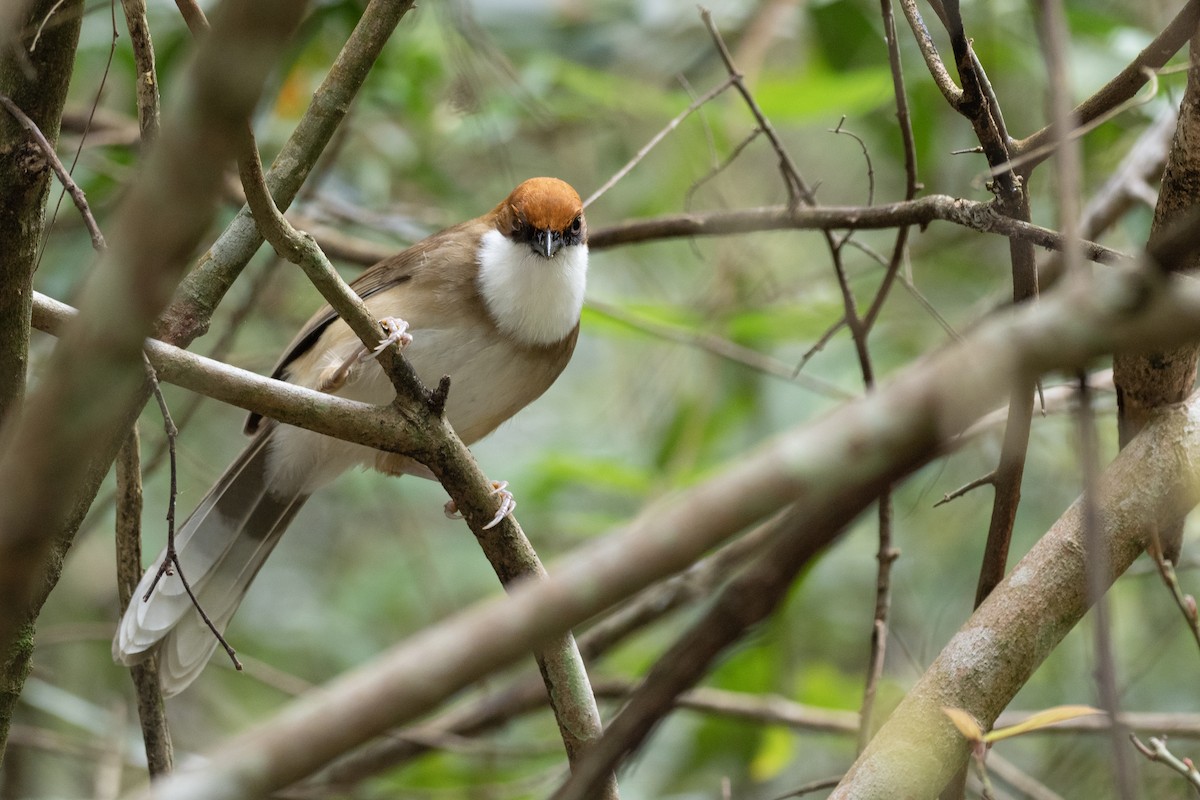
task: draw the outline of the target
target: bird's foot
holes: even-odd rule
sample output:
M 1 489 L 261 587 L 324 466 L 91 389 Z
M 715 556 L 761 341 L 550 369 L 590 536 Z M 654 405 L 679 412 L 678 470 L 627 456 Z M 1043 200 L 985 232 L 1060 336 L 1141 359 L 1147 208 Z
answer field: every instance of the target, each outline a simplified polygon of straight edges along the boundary
M 326 393 L 335 392 L 344 386 L 353 368 L 359 364 L 369 360 L 393 343 L 398 343 L 401 349 L 412 343 L 413 337 L 407 331 L 409 326 L 407 322 L 397 317 L 386 317 L 378 321 L 386 335 L 372 351 L 362 344 L 347 358 L 337 365 L 329 367 L 321 373 L 318 390 Z
M 364 362 L 377 355 L 390 345 L 398 342 L 401 350 L 413 342 L 413 336 L 408 333 L 409 323 L 402 319 L 388 316 L 379 320 L 380 326 L 387 334 L 372 351 L 368 352 L 364 346 L 358 357 L 359 362 Z
M 491 494 L 500 496 L 500 506 L 492 520 L 487 524 L 483 526 L 484 531 L 493 528 L 516 509 L 517 503 L 512 493 L 507 490 L 508 481 L 493 481 Z M 449 500 L 444 507 L 444 514 L 451 519 L 461 519 L 462 515 L 458 510 L 454 500 Z

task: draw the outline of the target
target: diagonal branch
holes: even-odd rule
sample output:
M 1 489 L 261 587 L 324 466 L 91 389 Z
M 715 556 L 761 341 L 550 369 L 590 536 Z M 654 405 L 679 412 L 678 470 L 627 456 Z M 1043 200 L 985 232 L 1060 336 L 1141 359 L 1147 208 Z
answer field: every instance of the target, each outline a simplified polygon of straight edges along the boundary
M 1161 33 L 1128 65 L 1095 93 L 1074 108 L 1071 115 L 1076 125 L 1085 125 L 1132 98 L 1149 79 L 1147 72 L 1158 70 L 1185 45 L 1195 32 L 1200 21 L 1200 0 L 1189 0 Z M 1026 174 L 1053 152 L 1050 146 L 1055 138 L 1052 125 L 1047 125 L 1033 134 L 1012 144 L 1013 158 L 1024 156 L 1021 171 Z M 1040 155 L 1032 156 L 1037 151 Z
M 940 711 L 945 705 L 963 709 L 988 727 L 1051 650 L 1086 613 L 1090 605 L 1082 502 L 1076 502 L 1050 529 L 951 640 L 899 706 L 842 781 L 832 798 L 861 800 L 933 796 L 967 758 L 967 744 Z M 1109 466 L 1098 480 L 1096 519 L 1106 567 L 1101 579 L 1106 587 L 1142 553 L 1154 529 L 1184 512 L 1200 499 L 1200 397 L 1195 396 L 1184 406 L 1174 408 L 1153 421 Z M 914 747 L 921 748 L 921 757 L 914 757 Z M 994 668 L 1000 658 L 1006 668 Z

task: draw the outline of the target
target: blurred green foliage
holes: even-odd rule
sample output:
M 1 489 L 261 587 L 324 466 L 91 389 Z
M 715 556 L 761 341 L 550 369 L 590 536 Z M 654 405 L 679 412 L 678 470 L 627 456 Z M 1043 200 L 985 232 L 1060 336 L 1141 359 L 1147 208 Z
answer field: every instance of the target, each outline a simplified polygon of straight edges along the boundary
M 726 77 L 691 3 L 497 1 L 424 4 L 403 22 L 295 209 L 342 232 L 402 247 L 423 235 L 488 209 L 522 178 L 552 172 L 589 195 L 696 96 Z M 840 401 L 588 311 L 574 363 L 546 396 L 474 450 L 487 472 L 513 482 L 523 524 L 545 560 L 619 525 L 647 502 L 712 472 L 777 431 L 816 420 Z M 229 636 L 254 663 L 240 676 L 216 660 L 195 687 L 169 705 L 180 761 L 283 705 L 289 698 L 258 662 L 315 685 L 365 660 L 414 631 L 500 589 L 464 526 L 443 520 L 438 486 L 355 473 L 312 500 L 263 572 Z M 863 139 L 871 158 L 877 203 L 903 198 L 903 162 L 877 2 L 760 3 L 724 0 L 713 11 L 737 59 L 758 55 L 750 85 L 822 203 L 859 204 L 867 199 L 867 165 L 856 142 L 830 132 L 840 124 Z M 794 366 L 842 312 L 840 292 L 819 233 L 775 232 L 717 239 L 661 242 L 593 253 L 589 296 L 682 333 L 720 336 Z M 800 579 L 783 609 L 724 658 L 708 683 L 730 691 L 773 694 L 817 706 L 855 711 L 861 700 L 875 584 L 875 522 L 869 513 Z M 881 705 L 893 704 L 969 612 L 992 494 L 982 489 L 935 510 L 936 499 L 994 467 L 999 433 L 990 430 L 897 487 L 893 623 Z M 100 503 L 41 622 L 36 678 L 69 694 L 53 703 L 28 697 L 20 721 L 80 741 L 104 743 L 135 730 L 128 679 L 108 656 L 116 603 L 112 581 L 111 506 Z M 716 798 L 726 777 L 736 798 L 769 798 L 846 768 L 855 753 L 852 739 L 682 711 L 665 723 L 622 780 L 625 798 Z M 736 93 L 727 92 L 694 114 L 588 211 L 591 229 L 660 213 L 769 205 L 787 198 L 771 150 L 761 136 L 717 173 L 754 123 Z M 540 713 L 510 722 L 475 746 L 438 752 L 376 779 L 352 797 L 543 797 L 564 769 L 552 719 Z M 1176 710 L 1194 706 L 1192 653 L 1175 611 L 1152 577 L 1129 577 L 1114 592 L 1120 685 L 1131 710 Z M 1007 243 L 942 223 L 913 234 L 907 273 L 926 301 L 955 329 L 964 330 L 1009 294 Z M 1010 2 L 964 2 L 963 13 L 1015 136 L 1044 123 L 1045 74 L 1028 5 Z M 901 17 L 900 37 L 923 191 L 987 199 L 982 158 L 953 152 L 973 146 L 972 132 L 935 90 Z M 358 17 L 360 2 L 319 2 L 255 122 L 265 154 L 277 152 Z M 1170 5 L 1111 2 L 1070 7 L 1072 79 L 1079 99 L 1121 69 L 1165 19 Z M 1064 416 L 1036 420 L 1013 553 L 1023 553 L 1075 497 L 1080 485 L 1073 421 Z M 133 64 L 123 26 L 113 49 L 109 6 L 92 4 L 85 25 L 70 109 L 130 125 L 135 113 Z M 318 301 L 301 276 L 262 253 L 252 269 L 274 273 L 226 360 L 263 371 Z M 1002 745 L 1003 753 L 1065 797 L 1107 796 L 1107 743 L 1095 737 L 1037 736 Z M 180 438 L 181 510 L 189 509 L 240 446 L 241 412 L 206 401 Z M 883 378 L 951 338 L 911 294 L 896 286 L 871 339 L 876 374 Z M 1086 628 L 1055 652 L 1014 704 L 1022 708 L 1095 701 Z M 1182 90 L 1180 76 L 1162 78 L 1159 96 L 1103 125 L 1084 139 L 1086 190 L 1097 189 L 1151 117 Z M 27 797 L 85 797 L 97 765 L 87 757 L 41 751 L 15 743 L 12 763 Z M 74 171 L 103 224 L 140 161 L 138 150 L 92 134 Z M 70 301 L 92 262 L 81 226 L 65 202 L 38 274 L 39 289 Z M 696 613 L 670 616 L 592 667 L 594 675 L 637 679 Z M 191 40 L 170 3 L 150 4 L 163 100 L 169 114 Z M 805 372 L 860 393 L 861 374 L 844 329 L 811 360 Z M 883 270 L 864 252 L 848 247 L 843 254 L 861 308 L 870 302 Z M 162 468 L 147 477 L 147 551 L 162 544 L 167 484 Z M 1045 167 L 1030 184 L 1036 221 L 1054 226 L 1053 183 Z M 1149 214 L 1133 213 L 1104 241 L 1133 250 L 1147 235 Z M 1145 768 L 1141 776 L 1150 797 L 1183 796 L 1184 789 L 1163 771 Z M 779 4 L 785 11 L 763 40 L 746 41 L 759 14 Z M 159 447 L 161 423 L 150 411 L 142 421 L 146 454 Z M 72 720 L 70 708 L 94 708 L 111 715 L 108 727 Z M 218 334 L 247 293 L 244 280 L 217 315 Z M 854 237 L 879 252 L 890 252 L 889 232 Z M 1106 456 L 1114 452 L 1113 424 L 1101 430 Z M 59 148 L 70 156 L 81 137 L 69 132 Z M 173 408 L 189 402 L 184 392 L 169 391 Z M 51 348 L 40 338 L 33 367 Z M 950 50 L 929 12 L 936 42 Z

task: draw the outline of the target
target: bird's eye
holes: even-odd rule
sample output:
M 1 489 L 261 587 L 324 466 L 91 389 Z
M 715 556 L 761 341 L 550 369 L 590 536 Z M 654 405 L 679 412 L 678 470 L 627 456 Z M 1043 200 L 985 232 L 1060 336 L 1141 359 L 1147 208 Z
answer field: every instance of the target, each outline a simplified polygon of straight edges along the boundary
M 577 217 L 572 221 L 570 229 L 572 233 L 579 233 L 581 229 L 582 224 L 581 217 Z

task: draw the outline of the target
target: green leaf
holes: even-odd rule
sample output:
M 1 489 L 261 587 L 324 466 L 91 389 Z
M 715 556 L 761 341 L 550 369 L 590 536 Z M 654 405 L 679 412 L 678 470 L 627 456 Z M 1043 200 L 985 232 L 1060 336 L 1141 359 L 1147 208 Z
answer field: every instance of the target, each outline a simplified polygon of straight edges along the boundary
M 833 125 L 842 115 L 860 114 L 893 101 L 893 92 L 890 73 L 886 67 L 870 67 L 847 72 L 832 72 L 817 68 L 811 69 L 798 79 L 794 74 L 783 77 L 768 77 L 761 81 L 755 89 L 755 97 L 767 117 L 775 122 L 826 119 Z
M 758 750 L 749 764 L 749 774 L 757 783 L 776 778 L 795 758 L 795 737 L 792 731 L 782 726 L 769 726 L 761 738 Z

